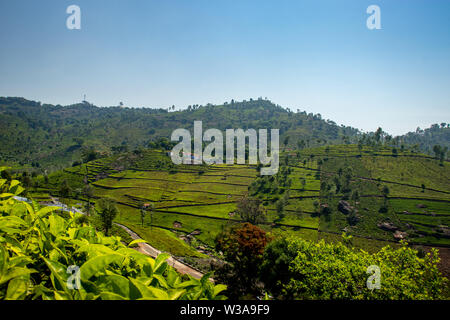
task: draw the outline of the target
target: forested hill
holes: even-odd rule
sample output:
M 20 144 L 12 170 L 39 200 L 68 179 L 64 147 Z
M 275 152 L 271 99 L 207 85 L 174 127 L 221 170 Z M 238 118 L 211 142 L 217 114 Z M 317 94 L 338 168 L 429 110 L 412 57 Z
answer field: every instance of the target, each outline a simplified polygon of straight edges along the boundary
M 169 139 L 173 130 L 177 128 L 192 129 L 194 120 L 203 120 L 203 129 L 216 128 L 223 130 L 230 128 L 279 128 L 281 133 L 280 143 L 284 142 L 284 137 L 289 136 L 288 144 L 295 146 L 302 139 L 306 146 L 322 145 L 326 143 L 342 143 L 344 139 L 357 134 L 358 130 L 348 127 L 337 126 L 334 122 L 322 120 L 320 114 L 309 114 L 304 111 L 294 113 L 263 99 L 238 102 L 232 101 L 219 106 L 189 106 L 182 111 L 146 108 L 96 107 L 86 102 L 68 106 L 43 104 L 21 98 L 0 98 L 0 162 L 13 163 L 20 165 L 32 165 L 42 167 L 64 167 L 79 159 L 83 148 L 92 147 L 101 152 L 109 152 L 112 147 L 126 146 L 129 150 L 141 146 L 147 146 L 149 142 L 163 137 Z
M 321 115 L 299 110 L 292 111 L 262 99 L 238 102 L 232 101 L 222 105 L 190 106 L 184 107 L 182 111 L 177 111 L 172 108 L 165 109 L 145 108 L 97 107 L 87 102 L 66 106 L 45 104 L 16 97 L 0 97 L 0 162 L 15 166 L 33 166 L 52 170 L 65 167 L 81 159 L 82 152 L 92 148 L 98 152 L 110 153 L 112 149 L 119 150 L 124 148 L 131 150 L 140 146 L 148 146 L 149 142 L 162 138 L 169 139 L 173 130 L 177 128 L 192 129 L 194 120 L 203 120 L 203 129 L 216 128 L 223 130 L 230 128 L 279 128 L 281 133 L 280 144 L 287 142 L 289 146 L 296 147 L 300 144 L 304 147 L 312 147 L 327 144 L 337 144 L 355 142 L 359 139 L 360 132 L 356 129 L 338 125 L 332 121 L 322 119 Z M 418 143 L 432 150 L 433 140 L 429 134 L 416 133 L 408 136 L 409 141 L 414 144 Z M 439 128 L 442 133 L 439 140 L 444 146 L 449 144 L 449 128 Z M 434 128 L 432 138 L 437 135 Z
M 427 153 L 434 153 L 433 147 L 436 145 L 440 145 L 449 149 L 450 149 L 450 123 L 441 123 L 439 124 L 433 124 L 430 128 L 424 129 L 417 128 L 415 132 L 410 132 L 403 136 L 403 141 L 408 144 L 413 145 L 418 145 L 420 149 Z

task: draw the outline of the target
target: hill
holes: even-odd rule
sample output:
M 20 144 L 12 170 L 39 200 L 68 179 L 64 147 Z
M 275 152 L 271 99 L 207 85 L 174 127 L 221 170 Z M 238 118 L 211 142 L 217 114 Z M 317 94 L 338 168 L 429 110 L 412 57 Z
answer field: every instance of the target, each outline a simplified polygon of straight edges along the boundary
M 358 133 L 354 128 L 339 126 L 330 120 L 324 121 L 319 114 L 308 114 L 304 111 L 295 113 L 263 99 L 238 102 L 223 103 L 223 105 L 189 106 L 183 111 L 169 111 L 165 109 L 140 108 L 96 107 L 86 102 L 67 106 L 43 104 L 21 98 L 0 98 L 0 139 L 5 142 L 0 146 L 0 161 L 17 167 L 42 168 L 49 170 L 61 169 L 81 159 L 84 151 L 92 148 L 100 153 L 110 153 L 112 148 L 116 150 L 132 150 L 140 146 L 145 147 L 151 141 L 170 138 L 172 131 L 178 128 L 192 129 L 194 120 L 202 120 L 205 127 L 218 129 L 237 128 L 279 128 L 283 143 L 285 137 L 289 137 L 288 144 L 294 147 L 301 139 L 306 146 L 340 143 L 345 139 Z
M 106 154 L 148 146 L 149 142 L 168 139 L 172 131 L 178 128 L 192 129 L 194 120 L 202 120 L 205 127 L 223 130 L 230 128 L 280 128 L 281 142 L 292 148 L 320 146 L 330 144 L 355 143 L 359 140 L 374 137 L 375 133 L 362 134 L 356 128 L 341 126 L 330 120 L 324 120 L 320 115 L 298 110 L 294 112 L 264 99 L 225 103 L 223 105 L 189 106 L 180 111 L 175 111 L 174 107 L 169 109 L 106 107 L 97 107 L 87 102 L 67 106 L 44 104 L 22 98 L 0 97 L 0 139 L 5 142 L 0 146 L 0 163 L 11 165 L 17 168 L 33 168 L 52 171 L 80 162 L 82 158 L 89 159 L 95 158 L 95 154 Z M 448 124 L 443 123 L 424 130 L 418 129 L 403 136 L 399 136 L 394 139 L 385 132 L 386 137 L 393 146 L 409 145 L 428 154 L 434 154 L 433 147 L 437 144 L 450 149 L 450 128 Z
M 403 136 L 403 141 L 408 144 L 412 145 L 416 145 L 425 152 L 430 154 L 434 152 L 432 148 L 436 145 L 442 145 L 443 147 L 447 147 L 447 150 L 450 149 L 450 124 L 444 122 L 440 124 L 434 124 L 429 128 L 423 129 L 417 128 L 415 132 L 409 132 Z

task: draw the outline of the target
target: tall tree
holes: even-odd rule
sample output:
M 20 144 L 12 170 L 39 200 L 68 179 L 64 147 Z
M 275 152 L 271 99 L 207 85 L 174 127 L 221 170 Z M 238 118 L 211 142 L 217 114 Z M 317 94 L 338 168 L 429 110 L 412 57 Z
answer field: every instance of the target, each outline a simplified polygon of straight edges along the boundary
M 67 180 L 64 180 L 61 185 L 59 189 L 59 194 L 60 196 L 65 198 L 69 198 L 72 192 L 72 189 L 69 184 Z
M 385 185 L 382 189 L 382 193 L 384 197 L 384 205 L 387 206 L 388 194 L 389 196 L 390 191 L 388 187 L 386 186 Z
M 91 204 L 91 200 L 93 196 L 93 189 L 90 184 L 86 184 L 83 190 L 83 194 L 87 199 L 87 206 L 86 204 L 87 215 L 90 216 Z
M 104 198 L 99 201 L 99 209 L 100 207 L 99 214 L 105 231 L 105 235 L 108 235 L 111 228 L 112 228 L 113 222 L 113 221 L 119 212 L 119 211 L 116 206 L 116 204 L 113 200 Z
M 246 195 L 237 202 L 237 206 L 236 211 L 244 222 L 248 222 L 252 224 L 257 224 L 265 222 L 266 218 L 265 213 L 261 207 L 261 202 L 259 199 L 251 198 L 247 195 Z
M 278 216 L 280 220 L 284 218 L 285 216 L 285 204 L 284 199 L 279 199 L 276 203 L 276 211 Z
M 376 130 L 375 135 L 376 136 L 374 136 L 377 143 L 379 143 L 381 140 L 383 136 L 383 131 L 381 127 L 380 127 Z
M 140 208 L 140 215 L 141 221 L 141 225 L 144 226 L 144 223 L 147 211 L 146 213 L 146 208 L 143 204 Z
M 224 254 L 227 264 L 217 269 L 218 281 L 228 285 L 227 292 L 229 297 L 235 299 L 241 298 L 245 294 L 259 295 L 261 289 L 258 285 L 258 279 L 259 267 L 262 261 L 264 250 L 267 244 L 271 239 L 264 230 L 249 223 L 244 223 L 218 235 L 216 239 L 216 249 Z

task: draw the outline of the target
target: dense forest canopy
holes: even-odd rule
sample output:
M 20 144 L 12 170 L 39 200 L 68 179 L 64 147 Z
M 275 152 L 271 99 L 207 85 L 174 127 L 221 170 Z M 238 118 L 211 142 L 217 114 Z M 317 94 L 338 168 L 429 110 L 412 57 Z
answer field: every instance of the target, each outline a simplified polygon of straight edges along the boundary
M 433 152 L 433 147 L 436 145 L 441 145 L 448 148 L 450 147 L 450 123 L 443 122 L 439 124 L 434 124 L 429 128 L 425 129 L 417 128 L 415 132 L 410 132 L 404 135 L 403 139 L 405 143 L 413 145 L 418 144 L 420 149 L 428 153 Z

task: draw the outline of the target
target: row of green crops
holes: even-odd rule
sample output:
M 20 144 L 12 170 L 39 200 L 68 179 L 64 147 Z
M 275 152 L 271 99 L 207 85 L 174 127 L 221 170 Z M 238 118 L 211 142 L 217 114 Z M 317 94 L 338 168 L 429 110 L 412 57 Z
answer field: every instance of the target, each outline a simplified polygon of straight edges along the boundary
M 133 241 L 128 247 L 122 244 L 119 237 L 107 237 L 93 227 L 85 223 L 79 216 L 71 213 L 69 218 L 58 213 L 59 207 L 49 207 L 39 208 L 35 202 L 31 204 L 17 200 L 13 197 L 21 194 L 24 190 L 16 180 L 8 181 L 0 178 L 0 299 L 42 299 L 46 300 L 131 299 L 161 299 L 165 300 L 178 299 L 225 299 L 220 293 L 227 288 L 223 285 L 215 285 L 207 279 L 212 275 L 208 274 L 199 280 L 179 274 L 165 262 L 169 255 L 163 254 L 154 259 L 138 252 L 130 247 L 142 240 Z

